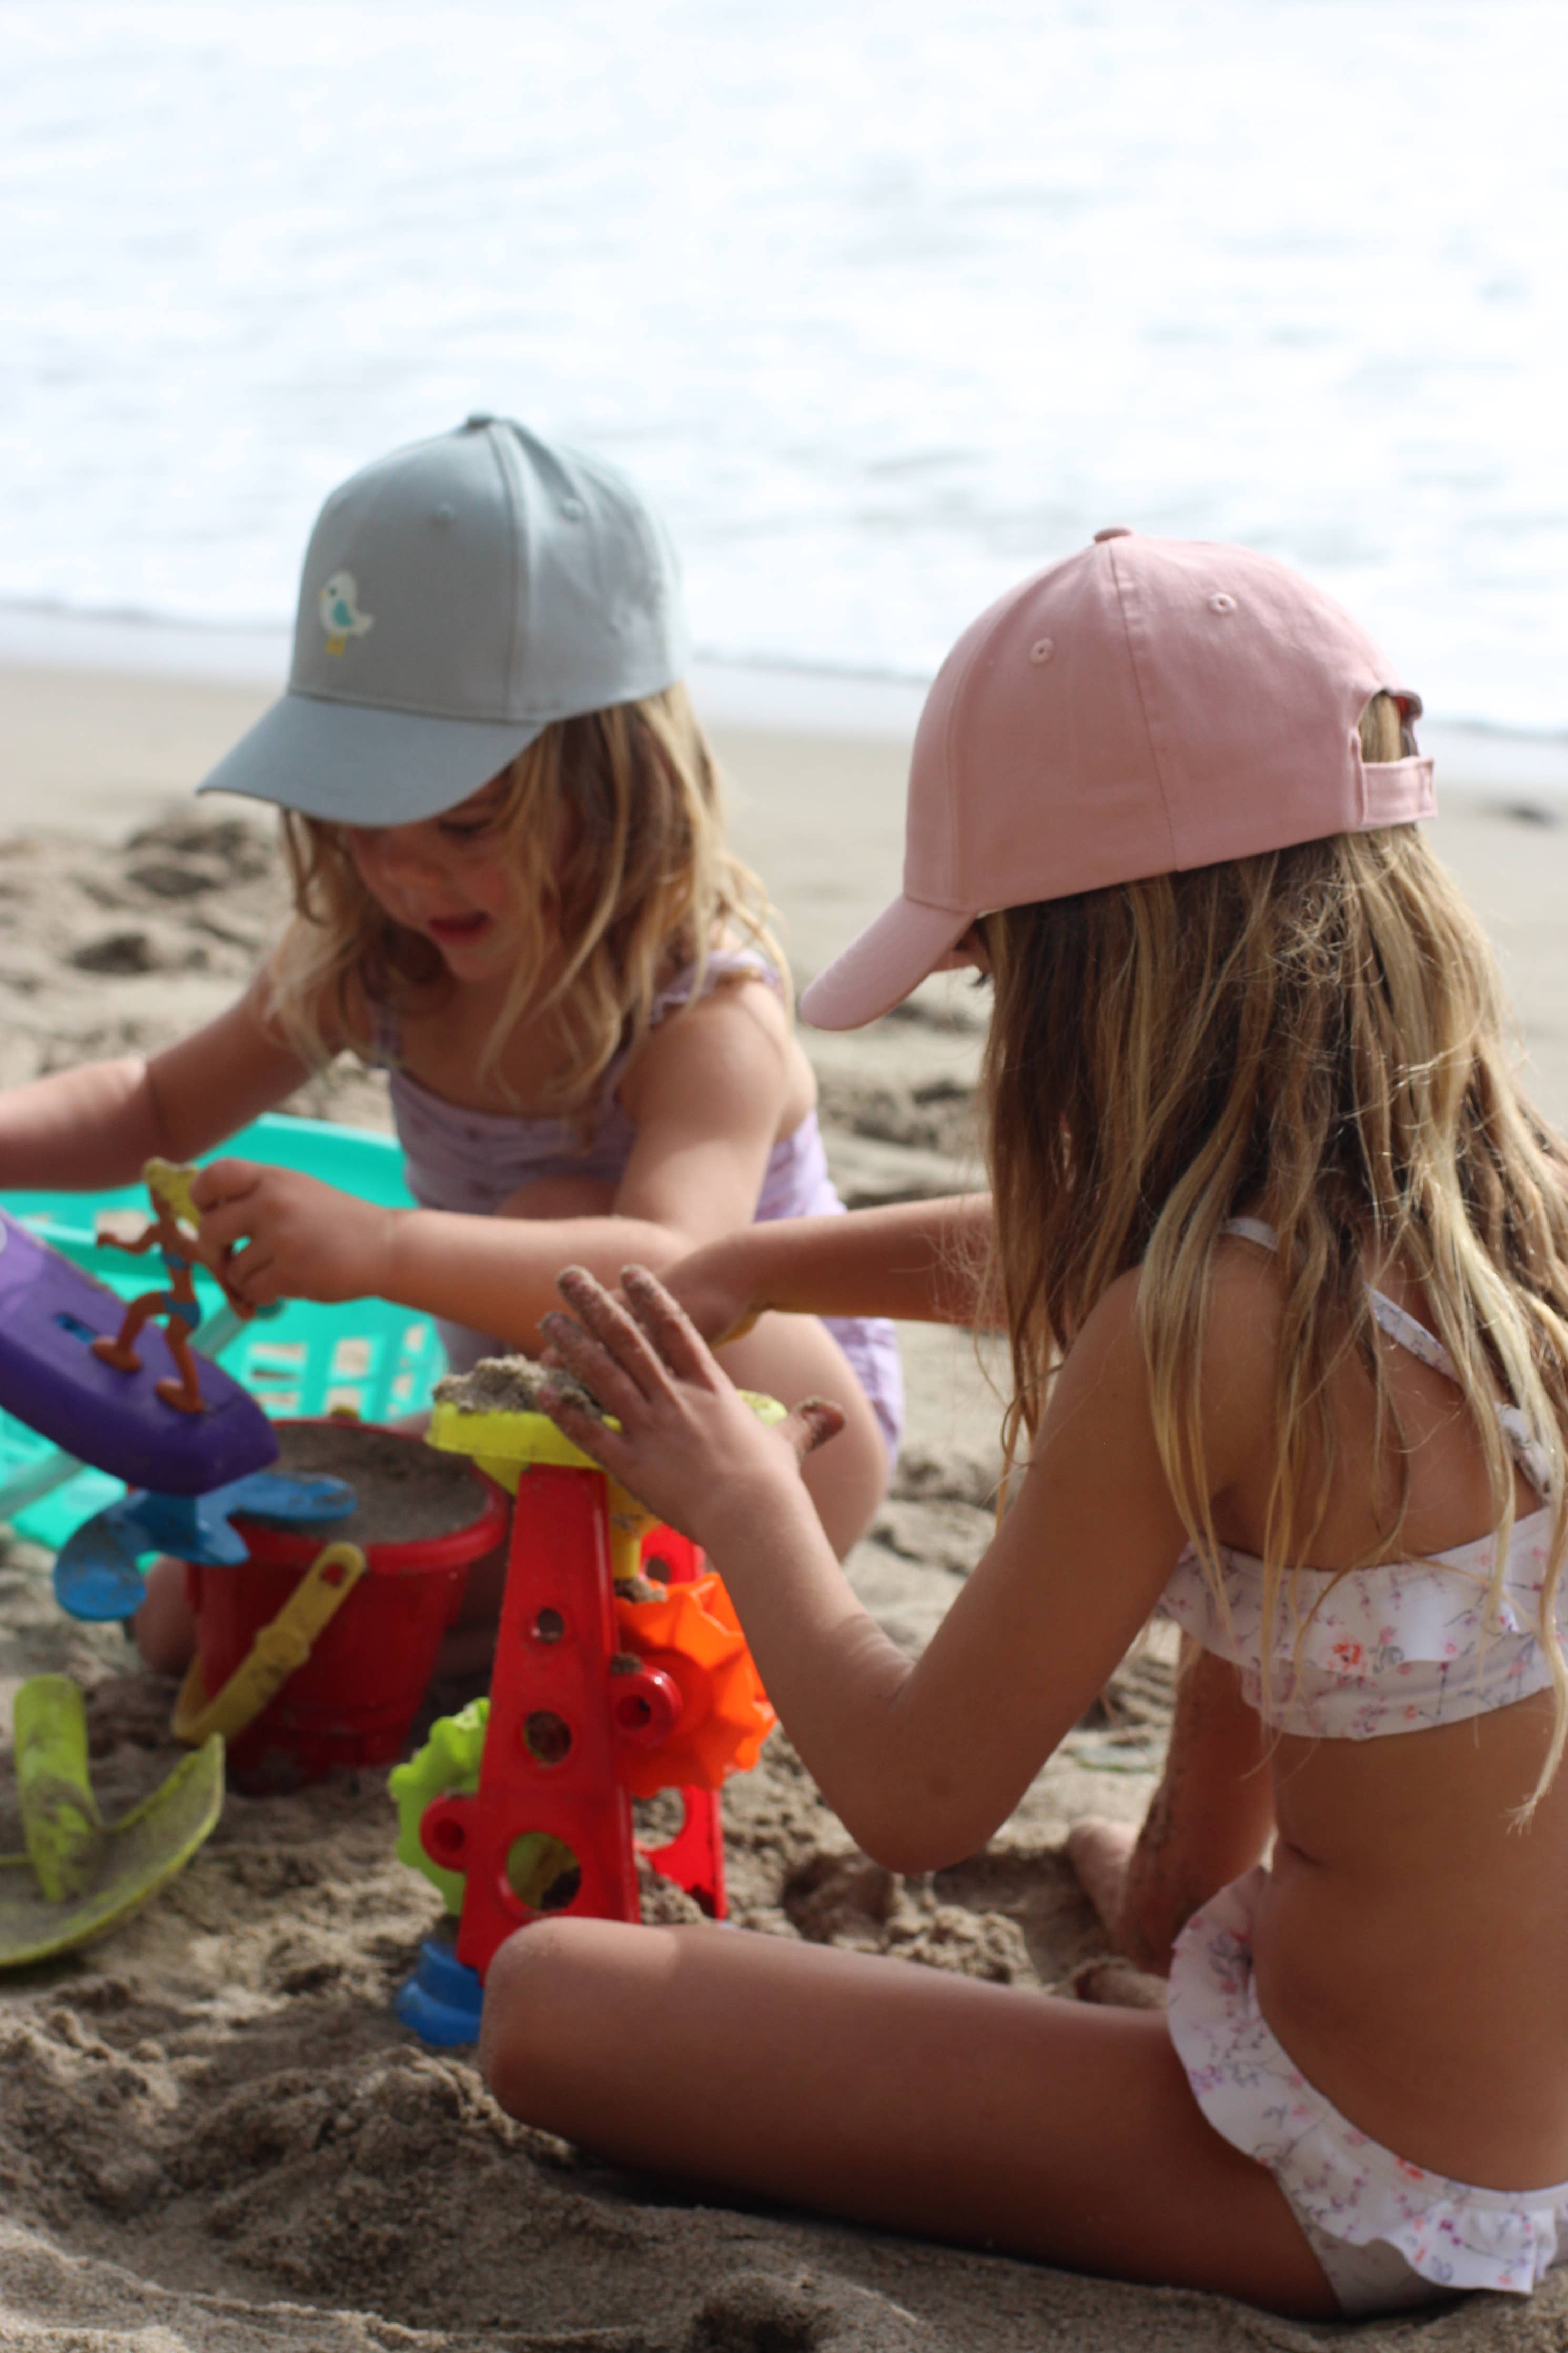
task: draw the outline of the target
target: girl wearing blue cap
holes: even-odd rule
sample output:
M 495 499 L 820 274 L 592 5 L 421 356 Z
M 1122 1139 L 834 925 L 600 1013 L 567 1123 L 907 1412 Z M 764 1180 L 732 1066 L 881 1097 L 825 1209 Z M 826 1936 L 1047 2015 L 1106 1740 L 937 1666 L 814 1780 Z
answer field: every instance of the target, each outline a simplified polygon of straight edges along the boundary
M 152 1155 L 189 1160 L 289 1095 L 313 1070 L 347 1050 L 385 1067 L 416 1211 L 379 1209 L 291 1171 L 219 1159 L 195 1180 L 204 1250 L 244 1299 L 387 1297 L 437 1317 L 457 1370 L 489 1354 L 532 1347 L 561 1264 L 578 1260 L 609 1275 L 630 1256 L 667 1265 L 700 1240 L 750 1220 L 838 1208 L 816 1125 L 815 1082 L 791 1028 L 787 984 L 762 887 L 725 848 L 713 759 L 679 681 L 688 659 L 674 556 L 660 527 L 620 475 L 494 417 L 474 417 L 458 431 L 395 453 L 354 477 L 326 501 L 305 561 L 289 691 L 203 785 L 279 804 L 293 891 L 293 920 L 246 996 L 205 1029 L 163 1052 L 53 1075 L 0 1099 L 0 1187 L 132 1182 Z M 844 1401 L 849 1426 L 813 1484 L 826 1532 L 842 1552 L 870 1519 L 898 1441 L 902 1400 L 892 1327 L 874 1320 L 770 1317 L 733 1351 L 737 1377 L 771 1392 L 825 1391 Z M 175 1580 L 154 1577 L 137 1630 L 150 1659 L 177 1669 L 191 1638 Z

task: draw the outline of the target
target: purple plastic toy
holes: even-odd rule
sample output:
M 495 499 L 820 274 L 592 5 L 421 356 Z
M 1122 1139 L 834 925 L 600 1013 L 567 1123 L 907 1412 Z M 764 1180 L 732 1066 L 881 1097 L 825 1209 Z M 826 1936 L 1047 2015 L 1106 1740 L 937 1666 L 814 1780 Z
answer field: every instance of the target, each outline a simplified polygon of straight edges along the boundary
M 269 1421 L 247 1392 L 206 1358 L 200 1359 L 204 1410 L 195 1415 L 176 1410 L 157 1395 L 158 1380 L 179 1380 L 179 1370 L 160 1331 L 149 1326 L 137 1338 L 143 1369 L 127 1374 L 94 1357 L 90 1343 L 118 1335 L 126 1311 L 120 1296 L 42 1243 L 11 1216 L 0 1210 L 0 1408 L 68 1451 L 133 1486 L 173 1495 L 198 1495 L 263 1468 L 277 1459 L 277 1442 Z

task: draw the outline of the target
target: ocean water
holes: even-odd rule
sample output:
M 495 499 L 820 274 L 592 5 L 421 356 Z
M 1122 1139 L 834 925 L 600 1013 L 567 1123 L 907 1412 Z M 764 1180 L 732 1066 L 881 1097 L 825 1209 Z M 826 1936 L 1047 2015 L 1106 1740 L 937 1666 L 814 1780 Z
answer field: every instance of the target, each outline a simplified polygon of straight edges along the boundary
M 713 659 L 921 678 L 991 596 L 1108 523 L 1252 542 L 1300 564 L 1353 604 L 1437 713 L 1514 728 L 1568 728 L 1568 143 L 1563 137 L 1568 10 L 1550 0 L 525 0 L 194 5 L 0 0 L 0 602 L 268 628 L 290 612 L 303 540 L 323 492 L 364 459 L 489 406 L 615 458 L 665 507 L 683 549 L 697 642 Z

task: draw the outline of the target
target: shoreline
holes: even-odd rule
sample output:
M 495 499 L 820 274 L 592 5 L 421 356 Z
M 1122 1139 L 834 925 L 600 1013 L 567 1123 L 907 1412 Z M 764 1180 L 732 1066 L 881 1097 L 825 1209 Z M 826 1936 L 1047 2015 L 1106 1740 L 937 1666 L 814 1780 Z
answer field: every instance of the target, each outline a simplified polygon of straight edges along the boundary
M 701 667 L 692 680 L 721 765 L 731 843 L 766 884 L 797 979 L 813 976 L 880 913 L 900 887 L 909 746 L 920 691 L 875 681 L 831 681 L 835 697 L 812 704 L 796 673 L 718 672 Z M 185 669 L 114 666 L 110 638 L 94 640 L 104 660 L 66 664 L 59 638 L 49 661 L 9 658 L 0 630 L 0 838 L 52 833 L 106 847 L 180 812 L 269 820 L 264 806 L 221 796 L 197 804 L 192 789 L 276 696 L 278 674 L 246 681 Z M 1438 758 L 1439 810 L 1431 838 L 1493 936 L 1532 1070 L 1529 1082 L 1548 1118 L 1568 1128 L 1568 962 L 1562 912 L 1568 903 L 1568 744 L 1422 728 L 1422 741 Z M 810 1048 L 820 1072 L 833 1069 L 852 1044 L 814 1031 Z M 952 982 L 927 982 L 921 997 L 938 1009 L 949 1001 Z M 160 662 L 189 641 L 160 641 Z M 890 1052 L 887 1030 L 879 1028 L 877 1053 Z
M 291 632 L 284 627 L 213 628 L 131 614 L 94 614 L 0 603 L 0 672 L 40 670 L 116 676 L 276 694 L 286 680 Z M 688 672 L 694 699 L 706 723 L 714 729 L 865 740 L 906 745 L 911 741 L 930 680 L 847 669 L 840 670 L 698 655 Z M 1439 789 L 1508 807 L 1568 809 L 1568 731 L 1514 730 L 1490 722 L 1436 716 L 1422 720 L 1421 744 L 1438 762 Z

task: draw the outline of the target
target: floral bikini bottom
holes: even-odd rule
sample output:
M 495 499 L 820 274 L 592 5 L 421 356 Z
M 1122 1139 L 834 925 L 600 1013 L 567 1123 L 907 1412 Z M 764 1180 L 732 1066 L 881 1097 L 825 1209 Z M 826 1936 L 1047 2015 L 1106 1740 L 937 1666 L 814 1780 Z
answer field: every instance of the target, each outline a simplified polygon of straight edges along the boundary
M 1476 2288 L 1528 2295 L 1554 2265 L 1568 2261 L 1568 2182 L 1536 2190 L 1501 2191 L 1472 2187 L 1412 2165 L 1355 2128 L 1296 2068 L 1258 2010 L 1252 1964 L 1252 1928 L 1268 1873 L 1260 1866 L 1234 1882 L 1191 1918 L 1179 1937 L 1171 1973 L 1168 2013 L 1172 2040 L 1200 2106 L 1219 2134 L 1273 2174 L 1347 2316 L 1405 2309 Z

